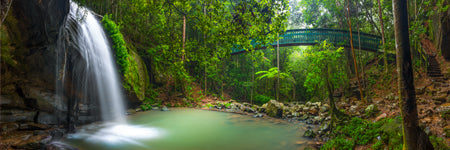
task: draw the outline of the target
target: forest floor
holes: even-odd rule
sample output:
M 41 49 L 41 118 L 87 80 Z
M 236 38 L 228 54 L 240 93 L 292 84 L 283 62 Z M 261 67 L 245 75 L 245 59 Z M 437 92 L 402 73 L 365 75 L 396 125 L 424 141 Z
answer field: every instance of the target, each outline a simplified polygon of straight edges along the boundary
M 428 135 L 433 135 L 437 137 L 443 138 L 446 145 L 450 145 L 450 95 L 450 81 L 448 80 L 450 73 L 450 61 L 445 61 L 442 56 L 435 56 L 440 65 L 440 68 L 444 77 L 429 77 L 425 70 L 414 70 L 414 82 L 416 90 L 417 110 L 418 110 L 419 124 Z M 377 60 L 365 67 L 366 73 L 365 81 L 370 82 L 365 93 L 365 97 L 368 99 L 368 103 L 362 104 L 357 98 L 350 98 L 350 102 L 345 102 L 341 101 L 337 102 L 338 109 L 345 109 L 345 112 L 356 112 L 356 116 L 375 122 L 383 118 L 394 118 L 401 115 L 400 112 L 398 96 L 398 82 L 396 66 L 391 65 L 388 75 L 382 75 L 385 73 L 373 68 L 380 67 Z M 373 116 L 368 116 L 361 113 L 369 104 L 376 104 L 380 112 Z M 372 144 L 369 145 L 357 147 L 357 149 L 368 149 Z M 350 80 L 354 83 L 357 82 L 356 77 Z M 354 89 L 357 89 L 357 84 L 354 84 Z M 370 78 L 378 78 L 378 80 L 374 80 Z M 355 114 L 350 115 L 355 116 Z

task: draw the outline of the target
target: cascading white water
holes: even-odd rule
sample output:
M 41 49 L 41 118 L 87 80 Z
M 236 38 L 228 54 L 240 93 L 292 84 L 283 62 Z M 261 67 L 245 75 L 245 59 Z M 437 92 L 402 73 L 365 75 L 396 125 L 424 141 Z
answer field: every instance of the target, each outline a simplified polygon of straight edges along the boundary
M 115 67 L 115 64 L 109 43 L 104 31 L 98 20 L 94 16 L 88 9 L 79 6 L 75 3 L 71 1 L 71 5 L 69 17 L 76 18 L 77 20 L 78 31 L 71 34 L 77 34 L 71 36 L 79 36 L 75 37 L 80 57 L 86 62 L 74 67 L 76 71 L 77 67 L 82 72 L 77 72 L 77 76 L 81 76 L 85 75 L 85 77 L 79 77 L 83 83 L 79 84 L 83 86 L 84 94 L 95 91 L 97 92 L 93 98 L 97 98 L 100 103 L 101 113 L 102 119 L 106 121 L 111 121 L 119 123 L 126 123 L 125 114 L 125 108 L 119 82 L 118 73 Z
M 116 68 L 115 67 L 109 44 L 102 27 L 91 12 L 87 9 L 79 6 L 75 3 L 71 2 L 70 12 L 66 29 L 71 52 L 67 58 L 70 63 L 65 63 L 66 60 L 58 62 L 64 65 L 57 67 L 62 68 L 61 77 L 71 81 L 70 83 L 61 82 L 59 86 L 68 88 L 71 92 L 67 92 L 70 98 L 69 102 L 74 102 L 74 98 L 84 104 L 89 104 L 89 106 L 78 106 L 78 104 L 72 104 L 76 113 L 84 112 L 86 108 L 94 108 L 92 101 L 98 99 L 101 111 L 101 116 L 104 121 L 113 121 L 100 124 L 95 124 L 89 125 L 89 130 L 80 129 L 76 133 L 66 136 L 70 139 L 82 139 L 90 142 L 115 144 L 124 143 L 129 143 L 142 146 L 139 140 L 160 137 L 164 133 L 160 129 L 137 126 L 126 123 L 123 99 Z M 64 70 L 70 70 L 72 73 L 65 74 Z M 91 129 L 98 129 L 98 132 L 91 132 Z M 57 54 L 62 56 L 66 57 L 65 55 Z

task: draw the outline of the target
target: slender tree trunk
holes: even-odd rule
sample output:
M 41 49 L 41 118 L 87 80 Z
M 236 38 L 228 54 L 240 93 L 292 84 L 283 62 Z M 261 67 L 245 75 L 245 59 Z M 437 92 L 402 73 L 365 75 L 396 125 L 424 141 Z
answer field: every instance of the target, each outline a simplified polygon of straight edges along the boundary
M 9 5 L 7 9 L 3 18 L 1 19 L 0 26 L 1 27 L 7 16 L 13 2 L 13 0 L 11 0 L 9 3 Z
M 384 49 L 385 45 L 385 42 L 384 27 L 382 13 L 380 0 L 377 0 L 378 2 L 379 17 L 380 21 L 380 25 L 382 38 L 383 50 L 384 51 L 383 54 L 384 59 L 385 73 L 387 76 L 388 72 L 388 67 L 387 56 L 387 52 L 385 48 Z
M 255 75 L 254 71 L 255 69 L 253 61 L 253 50 L 252 52 L 252 79 L 251 86 L 252 84 L 251 93 L 251 100 L 250 98 L 251 102 L 252 106 L 253 104 L 253 99 L 254 85 L 254 73 Z
M 333 97 L 333 90 L 331 86 L 331 84 L 329 80 L 329 71 L 328 66 L 329 65 L 325 64 L 325 67 L 323 71 L 325 73 L 325 77 L 327 89 L 326 89 L 328 93 L 328 97 L 330 105 L 330 109 L 331 117 L 332 117 L 334 121 L 336 117 L 336 113 L 338 112 L 338 108 L 337 110 Z
M 277 83 L 277 87 L 276 91 L 277 95 L 277 101 L 279 101 L 279 96 L 280 80 L 280 70 L 279 66 L 280 68 L 279 63 L 279 40 L 278 38 L 277 43 L 277 68 L 278 66 L 277 70 L 278 68 Z M 278 33 L 277 32 L 277 37 L 279 38 Z
M 204 74 L 205 86 L 205 93 L 204 93 L 206 97 L 207 91 L 207 65 L 206 61 L 207 62 L 206 58 L 207 60 L 206 56 L 206 52 L 205 51 L 205 67 L 204 65 L 205 70 Z M 204 40 L 203 38 L 204 42 L 204 46 L 206 50 L 206 33 L 204 33 Z M 204 14 L 206 17 L 206 4 L 204 7 Z
M 357 22 L 358 33 L 358 37 L 359 53 L 359 59 L 361 68 L 362 76 L 362 84 L 363 88 L 366 88 L 365 83 L 365 78 L 364 65 L 362 57 L 363 56 L 361 48 L 361 43 L 360 28 L 360 21 Z M 357 7 L 358 11 L 359 10 L 358 8 L 360 7 Z M 359 19 L 359 15 L 358 13 L 358 17 Z M 358 6 L 357 4 L 356 6 Z
M 347 13 L 347 17 L 349 26 L 350 34 L 350 42 L 351 48 L 353 59 L 355 71 L 357 79 L 359 89 L 360 93 L 361 100 L 362 100 L 364 104 L 365 102 L 364 97 L 361 86 L 358 72 L 358 68 L 355 57 L 355 53 L 353 47 L 353 38 L 352 33 L 351 22 L 349 13 L 350 11 L 349 4 L 349 0 L 347 0 L 347 9 L 348 9 Z
M 403 136 L 403 149 L 413 150 L 420 149 L 434 149 L 430 142 L 427 135 L 419 128 L 418 123 L 418 116 L 415 91 L 413 80 L 413 75 L 412 64 L 410 54 L 411 54 L 410 49 L 408 26 L 407 4 L 406 0 L 392 0 L 393 7 L 395 36 L 396 43 L 398 79 L 400 107 L 402 116 Z
M 295 93 L 296 95 L 296 89 L 294 81 L 292 84 L 293 86 L 293 99 L 291 100 L 295 101 L 295 95 L 296 97 Z
M 364 87 L 365 83 L 364 85 L 365 81 L 365 77 L 364 66 L 362 59 L 362 55 L 361 44 L 360 32 L 359 21 L 357 25 L 358 31 L 358 35 L 359 51 L 359 57 L 362 74 L 362 84 L 364 88 L 365 86 Z
M 187 17 L 183 16 L 183 37 L 182 41 L 183 39 L 182 44 L 182 62 L 184 62 L 185 58 L 185 46 L 186 32 L 186 18 Z

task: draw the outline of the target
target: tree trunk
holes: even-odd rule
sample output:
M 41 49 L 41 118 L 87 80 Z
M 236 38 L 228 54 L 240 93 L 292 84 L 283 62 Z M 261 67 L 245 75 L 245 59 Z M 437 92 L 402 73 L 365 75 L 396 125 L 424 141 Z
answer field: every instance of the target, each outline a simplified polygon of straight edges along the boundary
M 206 55 L 206 51 L 205 53 L 205 67 L 204 65 L 205 69 L 204 76 L 205 80 L 204 78 L 205 82 L 205 93 L 204 93 L 206 97 L 207 91 L 207 65 L 206 60 L 207 62 L 206 58 L 207 60 Z M 204 46 L 206 50 L 206 33 L 204 33 L 204 40 L 203 38 L 204 42 Z M 204 10 L 204 14 L 206 17 L 206 6 L 205 4 Z
M 361 43 L 360 32 L 359 21 L 357 25 L 358 31 L 358 35 L 359 51 L 359 57 L 361 69 L 362 75 L 362 85 L 365 89 L 367 87 L 363 86 L 365 85 L 365 75 L 364 68 L 364 64 L 362 60 L 362 56 Z
M 186 32 L 186 18 L 187 17 L 183 16 L 183 36 L 182 43 L 183 41 L 182 46 L 182 62 L 184 62 L 185 58 L 185 46 Z
M 396 43 L 398 79 L 400 107 L 402 116 L 403 134 L 403 149 L 413 150 L 418 149 L 433 149 L 427 135 L 419 128 L 418 123 L 418 116 L 415 91 L 413 80 L 413 75 L 412 64 L 410 54 L 411 54 L 410 49 L 408 27 L 407 4 L 406 0 L 393 0 L 393 6 L 395 37 Z
M 353 59 L 355 71 L 357 79 L 359 89 L 360 93 L 360 96 L 363 103 L 365 103 L 364 97 L 361 86 L 359 77 L 357 63 L 356 64 L 355 54 L 353 46 L 353 38 L 352 33 L 351 22 L 349 13 L 350 11 L 349 4 L 349 0 L 347 0 L 347 9 L 348 9 L 347 13 L 347 17 L 349 26 L 350 36 L 350 40 L 351 48 Z
M 358 37 L 359 53 L 359 59 L 361 68 L 362 76 L 362 87 L 365 88 L 366 88 L 365 83 L 365 78 L 364 65 L 362 57 L 361 43 L 360 28 L 360 21 L 357 22 L 358 33 Z M 359 14 L 357 17 L 359 18 Z
M 339 112 L 337 108 L 336 107 L 333 97 L 333 90 L 331 86 L 331 84 L 329 80 L 329 71 L 328 66 L 329 65 L 325 64 L 325 67 L 323 71 L 325 73 L 325 77 L 326 83 L 328 94 L 327 93 L 330 105 L 330 111 L 332 119 L 332 120 L 336 120 L 337 116 L 338 111 Z
M 278 66 L 277 70 L 278 68 L 277 82 L 277 86 L 276 90 L 277 96 L 277 101 L 279 101 L 279 96 L 280 80 L 280 70 L 279 66 L 280 68 L 279 63 L 279 39 L 277 39 L 277 68 Z M 277 34 L 277 38 L 279 38 L 278 33 Z
M 377 0 L 378 2 L 379 17 L 380 21 L 380 25 L 382 38 L 383 49 L 384 53 L 383 51 L 384 63 L 386 76 L 388 73 L 388 67 L 387 56 L 387 52 L 385 48 L 384 49 L 385 44 L 385 40 L 384 29 L 383 20 L 381 6 L 380 0 Z
M 254 85 L 254 76 L 255 72 L 254 74 L 255 66 L 254 68 L 253 55 L 254 51 L 251 51 L 251 55 L 252 69 L 252 76 L 251 87 L 252 85 L 251 90 L 251 96 L 250 100 L 252 105 L 253 105 L 253 99 Z

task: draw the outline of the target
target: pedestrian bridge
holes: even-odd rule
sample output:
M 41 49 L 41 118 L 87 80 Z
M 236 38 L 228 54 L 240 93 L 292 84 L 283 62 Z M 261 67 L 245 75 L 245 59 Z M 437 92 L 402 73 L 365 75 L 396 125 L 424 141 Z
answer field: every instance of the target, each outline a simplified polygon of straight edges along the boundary
M 340 46 L 350 48 L 350 31 L 346 30 L 334 29 L 325 29 L 320 28 L 316 29 L 296 29 L 288 30 L 282 35 L 280 35 L 281 38 L 279 42 L 279 47 L 296 46 L 313 45 L 317 44 L 322 41 L 327 40 L 328 43 L 331 43 L 336 46 Z M 381 37 L 376 35 L 365 33 L 360 32 L 361 50 L 369 51 L 374 52 L 381 52 L 379 50 L 381 43 Z M 353 45 L 355 49 L 359 49 L 359 41 L 358 32 L 352 32 L 353 40 Z M 233 49 L 231 54 L 233 55 L 243 53 L 247 51 L 241 49 Z M 275 42 L 270 45 L 276 47 L 277 43 Z

